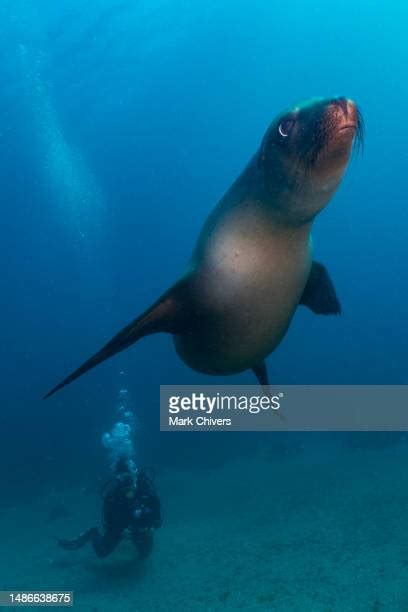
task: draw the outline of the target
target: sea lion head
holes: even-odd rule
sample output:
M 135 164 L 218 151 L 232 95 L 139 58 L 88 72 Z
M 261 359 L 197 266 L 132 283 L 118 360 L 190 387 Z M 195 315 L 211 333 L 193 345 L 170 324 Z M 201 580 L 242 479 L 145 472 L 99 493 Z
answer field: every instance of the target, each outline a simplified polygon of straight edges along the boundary
M 336 98 L 317 98 L 301 103 L 279 115 L 273 122 L 265 135 L 257 160 L 258 168 L 263 175 L 263 182 L 266 193 L 272 205 L 282 218 L 294 223 L 304 223 L 310 221 L 329 201 L 339 184 L 347 166 L 354 143 L 362 146 L 363 138 L 363 120 L 360 112 L 354 101 L 341 97 Z

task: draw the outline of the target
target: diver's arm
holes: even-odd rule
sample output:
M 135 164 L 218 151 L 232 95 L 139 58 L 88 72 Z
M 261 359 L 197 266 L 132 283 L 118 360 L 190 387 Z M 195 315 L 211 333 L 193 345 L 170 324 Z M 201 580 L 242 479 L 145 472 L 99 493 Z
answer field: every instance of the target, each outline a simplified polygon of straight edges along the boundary
M 139 527 L 154 528 L 156 529 L 160 527 L 162 523 L 160 501 L 157 495 L 152 491 L 148 496 L 144 495 L 135 506 L 133 514 L 135 525 Z

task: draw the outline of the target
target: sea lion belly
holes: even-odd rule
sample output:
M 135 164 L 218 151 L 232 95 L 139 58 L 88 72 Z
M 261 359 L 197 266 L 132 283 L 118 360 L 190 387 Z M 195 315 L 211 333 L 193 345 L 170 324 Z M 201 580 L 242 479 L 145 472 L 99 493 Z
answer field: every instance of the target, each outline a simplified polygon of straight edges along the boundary
M 280 342 L 285 334 L 303 291 L 310 271 L 311 251 L 308 231 L 277 227 L 253 216 L 244 215 L 222 224 L 213 236 L 207 237 L 206 248 L 194 266 L 192 295 L 195 323 L 190 333 L 174 336 L 176 350 L 185 363 L 196 370 L 212 374 L 230 374 L 242 371 L 263 360 Z

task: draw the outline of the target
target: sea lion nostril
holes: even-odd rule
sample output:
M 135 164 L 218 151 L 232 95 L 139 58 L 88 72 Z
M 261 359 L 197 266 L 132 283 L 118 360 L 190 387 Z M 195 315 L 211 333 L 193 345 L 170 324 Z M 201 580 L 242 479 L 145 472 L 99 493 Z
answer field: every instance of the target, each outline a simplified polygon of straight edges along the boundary
M 331 106 L 334 106 L 342 110 L 343 114 L 347 117 L 349 113 L 349 103 L 346 97 L 338 97 L 333 99 L 330 103 Z

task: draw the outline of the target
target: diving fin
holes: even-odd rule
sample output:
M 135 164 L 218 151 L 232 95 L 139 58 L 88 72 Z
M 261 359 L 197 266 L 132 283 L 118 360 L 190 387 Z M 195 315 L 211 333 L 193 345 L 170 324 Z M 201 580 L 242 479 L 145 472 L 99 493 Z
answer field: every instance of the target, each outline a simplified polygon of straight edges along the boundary
M 75 539 L 71 540 L 56 538 L 58 545 L 62 548 L 66 550 L 76 550 L 86 545 L 98 532 L 97 528 L 94 527 L 89 529 L 85 532 L 81 534 Z
M 145 336 L 160 332 L 177 333 L 181 328 L 183 322 L 182 319 L 181 304 L 178 293 L 178 289 L 182 287 L 180 282 L 161 297 L 158 301 L 114 336 L 103 348 L 87 360 L 77 369 L 66 378 L 47 393 L 43 399 L 46 399 L 96 366 L 114 355 L 124 350 Z

